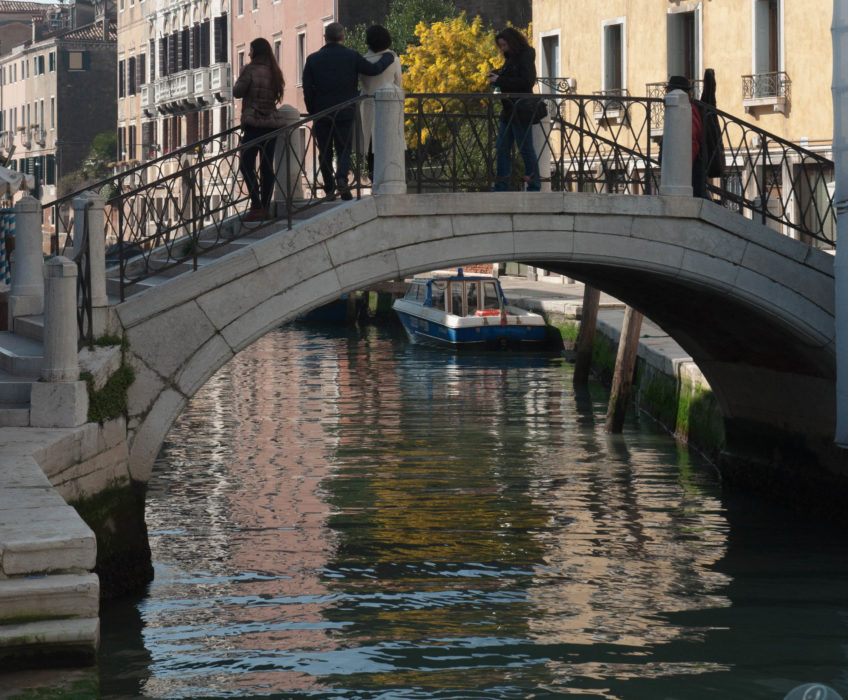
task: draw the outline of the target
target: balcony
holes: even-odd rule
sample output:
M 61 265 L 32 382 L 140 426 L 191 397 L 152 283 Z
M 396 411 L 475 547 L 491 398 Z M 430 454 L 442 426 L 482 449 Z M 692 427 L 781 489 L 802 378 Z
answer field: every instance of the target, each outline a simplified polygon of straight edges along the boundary
M 214 91 L 221 91 L 231 88 L 230 65 L 225 63 L 211 65 L 210 74 L 210 88 Z
M 770 72 L 742 76 L 743 84 L 743 97 L 742 104 L 747 114 L 754 109 L 762 107 L 771 107 L 773 111 L 785 113 L 791 94 L 791 81 L 786 72 Z
M 151 106 L 151 94 L 153 90 L 153 86 L 147 85 L 142 85 L 140 88 L 140 107 L 145 108 Z
M 35 141 L 39 145 L 43 147 L 46 143 L 46 130 L 39 127 L 31 128 L 31 140 Z
M 14 142 L 14 136 L 13 132 L 5 131 L 0 133 L 0 148 L 8 152 L 13 148 Z
M 18 126 L 18 133 L 20 137 L 20 145 L 24 148 L 31 148 L 31 130 L 24 127 Z
M 576 82 L 574 78 L 560 77 L 540 77 L 536 79 L 539 86 L 539 92 L 549 94 L 553 93 L 564 94 L 573 94 L 576 89 Z
M 598 121 L 614 121 L 620 124 L 624 119 L 626 115 L 626 106 L 623 101 L 614 99 L 617 97 L 625 97 L 629 96 L 629 91 L 623 87 L 592 92 L 596 98 L 593 103 L 593 116 Z

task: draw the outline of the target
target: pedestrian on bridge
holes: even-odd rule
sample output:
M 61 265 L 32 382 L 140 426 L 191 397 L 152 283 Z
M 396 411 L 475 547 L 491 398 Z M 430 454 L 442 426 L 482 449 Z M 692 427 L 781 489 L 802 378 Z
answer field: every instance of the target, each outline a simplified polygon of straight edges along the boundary
M 691 82 L 686 76 L 674 75 L 669 78 L 665 91 L 680 90 L 687 93 L 691 108 L 692 130 L 691 144 L 692 152 L 692 177 L 693 197 L 708 198 L 706 188 L 706 174 L 704 160 L 702 152 L 703 134 L 703 117 L 700 109 L 693 99 Z
M 276 138 L 267 136 L 284 125 L 283 116 L 277 109 L 277 104 L 282 100 L 285 83 L 282 73 L 268 41 L 260 37 L 250 43 L 249 56 L 251 60 L 243 69 L 233 88 L 233 96 L 242 99 L 241 121 L 243 149 L 240 160 L 240 171 L 247 187 L 250 200 L 250 209 L 244 218 L 245 221 L 256 221 L 268 218 L 268 209 L 274 189 L 274 154 Z M 256 158 L 258 154 L 260 160 L 258 180 L 256 172 Z
M 325 46 L 308 56 L 303 69 L 302 84 L 305 103 L 310 115 L 318 114 L 356 98 L 359 92 L 359 74 L 372 76 L 381 74 L 395 60 L 393 52 L 385 52 L 373 63 L 362 56 L 356 51 L 343 46 L 345 35 L 344 27 L 337 21 L 325 26 Z M 336 190 L 344 201 L 352 198 L 348 182 L 355 118 L 355 104 L 349 104 L 327 113 L 315 120 L 313 131 L 319 154 L 319 165 L 327 200 L 335 199 Z M 333 165 L 334 153 L 337 160 L 335 171 Z
M 505 93 L 528 93 L 528 98 L 504 97 L 496 144 L 496 180 L 492 191 L 507 191 L 509 186 L 513 145 L 516 145 L 524 163 L 526 191 L 540 191 L 541 187 L 538 160 L 533 141 L 533 124 L 541 121 L 542 116 L 537 107 L 541 103 L 537 98 L 531 97 L 536 80 L 535 51 L 529 44 L 525 36 L 513 27 L 508 27 L 496 35 L 496 43 L 504 58 L 504 64 L 500 69 L 489 73 L 488 79 L 491 85 Z

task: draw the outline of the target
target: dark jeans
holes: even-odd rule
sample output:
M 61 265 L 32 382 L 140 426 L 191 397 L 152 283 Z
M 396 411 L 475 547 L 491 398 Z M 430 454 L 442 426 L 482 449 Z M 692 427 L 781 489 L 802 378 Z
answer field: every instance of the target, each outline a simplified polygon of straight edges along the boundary
M 267 208 L 272 198 L 274 186 L 274 156 L 276 139 L 270 138 L 262 142 L 247 145 L 242 151 L 240 162 L 240 170 L 248 191 L 252 209 Z M 266 128 L 243 125 L 242 143 L 246 143 L 275 131 L 275 128 Z M 256 158 L 258 154 L 260 158 L 258 181 L 256 171 Z
M 317 145 L 319 158 L 319 165 L 325 191 L 329 194 L 339 185 L 347 186 L 348 176 L 350 169 L 354 118 L 318 118 L 314 126 L 314 137 Z M 337 161 L 335 175 L 333 164 L 334 156 Z
M 525 176 L 527 180 L 527 191 L 540 191 L 541 186 L 538 163 L 533 140 L 533 124 L 522 125 L 513 121 L 509 123 L 500 121 L 496 145 L 496 180 L 493 191 L 507 191 L 509 187 L 509 180 L 511 172 L 511 161 L 513 144 L 516 144 L 524 162 Z

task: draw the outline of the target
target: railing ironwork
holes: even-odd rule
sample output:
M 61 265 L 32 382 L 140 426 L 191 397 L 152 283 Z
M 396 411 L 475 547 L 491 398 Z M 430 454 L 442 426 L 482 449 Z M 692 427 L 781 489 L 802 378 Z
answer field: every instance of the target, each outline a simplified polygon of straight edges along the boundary
M 93 331 L 93 314 L 91 274 L 90 242 L 88 209 L 91 205 L 90 201 L 86 206 L 82 228 L 81 239 L 76 242 L 76 252 L 73 256 L 73 260 L 77 267 L 77 309 L 78 343 L 80 348 L 84 346 L 92 347 L 94 342 Z
M 789 101 L 791 94 L 791 81 L 787 73 L 780 71 L 746 75 L 742 75 L 743 87 L 743 100 L 755 100 L 765 98 L 782 98 Z
M 275 193 L 268 222 L 246 219 L 249 196 L 238 166 L 243 147 L 237 130 L 231 129 L 98 182 L 92 187 L 104 196 L 106 237 L 121 299 L 143 280 L 181 266 L 196 270 L 201 257 L 276 220 L 292 227 L 295 219 L 325 201 L 316 141 L 316 122 L 332 131 L 348 121 L 350 109 L 367 97 L 300 120 L 252 142 L 255 146 L 273 140 L 276 148 Z M 656 194 L 660 183 L 660 157 L 655 118 L 664 108 L 661 97 L 632 97 L 622 94 L 601 96 L 615 101 L 617 117 L 597 113 L 598 95 L 473 93 L 469 94 L 410 94 L 405 101 L 406 174 L 409 192 L 491 191 L 496 175 L 495 148 L 507 101 L 513 105 L 512 115 L 530 112 L 542 101 L 548 112 L 542 127 L 534 127 L 537 151 L 551 155 L 542 169 L 551 190 L 640 194 Z M 746 216 L 797 235 L 800 239 L 823 246 L 835 246 L 835 212 L 832 199 L 833 162 L 708 105 L 697 103 L 706 115 L 712 109 L 720 126 L 724 175 L 707 183 L 711 199 Z M 70 244 L 71 202 L 78 192 L 49 203 L 56 228 L 52 250 L 57 253 Z M 364 172 L 368 158 L 361 148 L 360 129 L 355 126 L 351 148 L 352 192 L 359 199 L 368 182 Z M 522 189 L 521 166 L 514 162 L 512 189 Z M 81 269 L 80 280 L 89 279 Z
M 538 77 L 536 81 L 539 86 L 539 91 L 543 93 L 572 94 L 574 91 L 573 85 L 574 85 L 573 79 L 566 77 Z

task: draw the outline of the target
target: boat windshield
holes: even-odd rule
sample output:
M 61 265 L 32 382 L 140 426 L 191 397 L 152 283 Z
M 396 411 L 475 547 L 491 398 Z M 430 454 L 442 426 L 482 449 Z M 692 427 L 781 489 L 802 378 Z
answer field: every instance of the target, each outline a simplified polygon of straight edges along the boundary
M 447 282 L 433 281 L 430 286 L 431 288 L 431 307 L 440 310 L 445 310 L 445 294 Z
M 485 281 L 482 285 L 482 309 L 500 309 L 500 296 L 498 293 L 497 284 L 493 281 Z
M 475 315 L 479 307 L 478 300 L 479 282 L 466 282 L 466 287 L 467 315 L 471 316 Z
M 449 312 L 458 316 L 464 316 L 463 305 L 463 287 L 464 283 L 461 281 L 451 281 L 450 286 L 451 307 Z
M 426 298 L 426 286 L 424 283 L 414 282 L 409 286 L 404 298 L 414 301 L 424 302 Z

